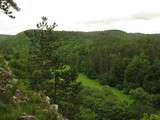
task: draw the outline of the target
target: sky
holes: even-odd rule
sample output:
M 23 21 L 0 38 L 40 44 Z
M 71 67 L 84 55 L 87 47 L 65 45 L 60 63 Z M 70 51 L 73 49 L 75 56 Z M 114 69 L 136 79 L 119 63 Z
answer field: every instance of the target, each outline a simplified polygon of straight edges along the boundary
M 118 30 L 122 30 L 127 32 L 138 33 L 136 32 L 145 33 L 160 33 L 160 0 L 14 0 L 22 10 L 18 12 L 14 12 L 16 19 L 12 19 L 0 12 L 0 34 L 16 34 L 20 32 L 28 29 L 32 29 L 36 28 L 36 24 L 41 21 L 41 17 L 44 16 L 48 17 L 50 25 L 52 22 L 56 22 L 59 26 L 55 30 L 78 31 L 99 31 L 115 29 Z

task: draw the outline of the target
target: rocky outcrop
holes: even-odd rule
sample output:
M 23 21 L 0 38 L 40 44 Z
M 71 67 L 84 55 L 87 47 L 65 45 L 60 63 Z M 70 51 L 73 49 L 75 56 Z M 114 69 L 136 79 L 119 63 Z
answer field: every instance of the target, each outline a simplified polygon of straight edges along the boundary
M 20 117 L 16 120 L 38 120 L 35 116 L 29 115 L 25 115 Z
M 11 81 L 12 83 L 13 78 L 12 77 L 12 73 L 8 65 L 7 60 L 6 62 L 4 58 L 0 56 L 0 94 L 6 94 L 7 92 L 12 86 Z

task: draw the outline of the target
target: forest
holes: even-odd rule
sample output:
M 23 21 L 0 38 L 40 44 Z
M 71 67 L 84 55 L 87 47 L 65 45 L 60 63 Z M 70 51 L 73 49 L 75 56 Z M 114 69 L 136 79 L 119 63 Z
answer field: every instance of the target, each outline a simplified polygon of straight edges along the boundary
M 57 120 L 61 119 L 78 120 L 160 120 L 160 40 L 160 34 L 152 34 L 130 33 L 118 30 L 99 31 L 89 32 L 53 31 L 56 26 L 56 22 L 52 25 L 47 25 L 47 18 L 43 17 L 41 23 L 37 24 L 38 30 L 29 30 L 19 33 L 16 35 L 0 35 L 0 47 L 1 63 L 0 68 L 1 84 L 0 88 L 1 92 L 0 107 L 0 120 L 18 120 L 18 117 L 24 114 L 29 115 L 33 115 L 40 120 Z M 47 103 L 46 98 L 50 98 Z M 58 106 L 58 110 L 55 110 L 56 106 Z M 56 116 L 62 116 L 60 118 Z
M 47 17 L 42 17 L 41 21 L 37 25 L 37 29 L 31 29 L 23 31 L 15 35 L 6 35 L 0 34 L 0 120 L 160 120 L 160 34 L 152 34 L 130 33 L 119 30 L 109 30 L 88 32 L 64 31 L 54 30 L 58 26 L 55 22 L 50 25 Z M 13 0 L 0 0 L 0 9 L 12 19 L 16 18 L 10 10 L 10 6 L 17 11 L 21 10 Z

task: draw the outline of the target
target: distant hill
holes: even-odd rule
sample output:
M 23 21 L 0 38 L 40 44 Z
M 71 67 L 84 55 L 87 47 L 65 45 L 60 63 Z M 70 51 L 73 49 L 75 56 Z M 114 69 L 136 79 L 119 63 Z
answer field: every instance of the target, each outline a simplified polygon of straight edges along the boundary
M 119 30 L 108 30 L 104 31 L 100 31 L 86 32 L 82 32 L 64 31 L 56 31 L 57 36 L 60 41 L 63 41 L 63 45 L 60 49 L 60 51 L 69 51 L 71 48 L 73 51 L 74 47 L 76 50 L 77 44 L 81 49 L 85 49 L 93 44 L 100 44 L 104 45 L 113 43 L 114 42 L 118 42 L 123 41 L 125 42 L 129 40 L 129 41 L 133 41 L 154 40 L 160 40 L 160 34 L 151 34 L 133 33 L 129 33 Z M 26 52 L 29 46 L 29 39 L 26 35 L 25 33 L 29 33 L 33 31 L 34 30 L 28 30 L 23 32 L 16 34 L 18 35 L 8 35 L 0 34 L 0 48 L 1 46 L 5 47 L 12 46 L 16 51 L 24 54 L 24 50 Z

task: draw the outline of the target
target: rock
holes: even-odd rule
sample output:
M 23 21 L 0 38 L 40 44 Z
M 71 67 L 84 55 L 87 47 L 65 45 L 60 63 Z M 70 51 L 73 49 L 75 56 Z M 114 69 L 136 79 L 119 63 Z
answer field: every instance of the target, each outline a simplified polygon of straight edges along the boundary
M 47 95 L 46 97 L 45 100 L 46 98 L 46 103 L 49 104 L 50 104 L 50 99 Z
M 12 87 L 12 82 L 13 78 L 12 73 L 8 65 L 8 64 L 4 58 L 0 56 L 0 94 L 4 94 L 3 95 L 7 94 L 7 93 Z
M 12 101 L 15 103 L 18 103 L 25 102 L 29 101 L 29 98 L 24 92 L 17 89 L 15 94 L 16 95 L 12 97 Z
M 59 105 L 55 104 L 53 106 L 56 112 L 58 112 L 58 106 Z
M 17 119 L 18 120 L 38 120 L 35 116 L 29 115 L 25 115 L 27 116 L 22 116 Z
M 50 111 L 47 109 L 43 109 L 42 111 L 47 113 L 48 112 Z

